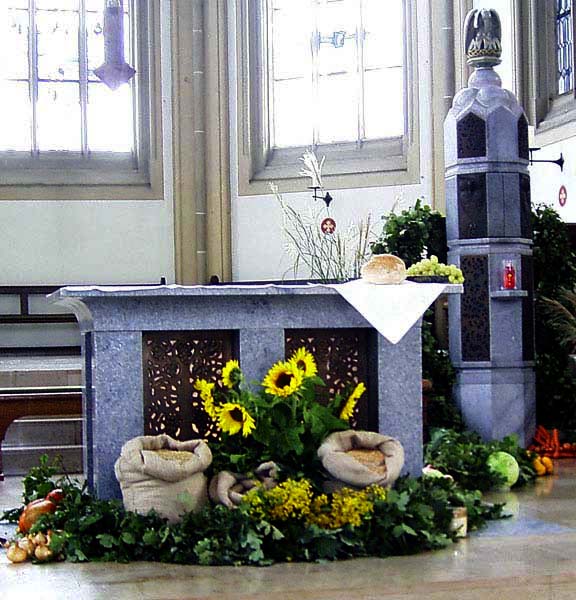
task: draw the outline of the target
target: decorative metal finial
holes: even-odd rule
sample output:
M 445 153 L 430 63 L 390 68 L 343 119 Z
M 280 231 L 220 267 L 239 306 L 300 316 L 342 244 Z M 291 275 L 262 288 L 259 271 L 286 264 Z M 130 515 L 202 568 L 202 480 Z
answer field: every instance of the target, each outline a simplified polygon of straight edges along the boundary
M 501 26 L 500 19 L 497 12 L 493 9 L 487 9 L 474 9 L 469 12 L 466 18 L 465 25 L 465 33 L 466 31 L 465 44 L 468 64 L 476 68 L 481 67 L 490 68 L 500 64 L 502 48 L 501 43 Z

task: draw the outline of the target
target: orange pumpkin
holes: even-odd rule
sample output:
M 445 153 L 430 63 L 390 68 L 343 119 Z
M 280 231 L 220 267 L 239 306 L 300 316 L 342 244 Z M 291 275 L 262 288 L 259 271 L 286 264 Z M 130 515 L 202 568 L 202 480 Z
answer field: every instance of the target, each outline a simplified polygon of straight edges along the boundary
M 29 503 L 23 510 L 18 521 L 18 527 L 20 532 L 24 534 L 28 532 L 33 525 L 41 515 L 55 512 L 57 505 L 49 499 L 39 499 Z

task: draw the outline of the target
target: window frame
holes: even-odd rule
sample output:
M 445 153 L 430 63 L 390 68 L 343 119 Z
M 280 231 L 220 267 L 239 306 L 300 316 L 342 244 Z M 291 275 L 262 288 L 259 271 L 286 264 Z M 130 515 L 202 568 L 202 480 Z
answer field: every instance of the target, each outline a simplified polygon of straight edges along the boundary
M 265 18 L 268 13 L 269 0 L 236 0 L 236 42 L 238 150 L 238 190 L 240 195 L 270 194 L 269 182 L 274 182 L 281 192 L 300 191 L 307 186 L 308 180 L 299 175 L 301 167 L 300 159 L 307 146 L 277 149 L 271 148 L 269 131 L 270 117 L 267 99 L 270 94 L 267 43 L 267 30 Z M 327 187 L 343 189 L 419 183 L 420 177 L 417 58 L 418 54 L 417 9 L 415 0 L 403 0 L 406 28 L 404 53 L 405 135 L 397 137 L 366 141 L 360 145 L 354 142 L 318 145 L 314 149 L 318 155 L 327 157 L 322 174 Z
M 522 95 L 531 124 L 534 128 L 534 141 L 537 146 L 544 146 L 576 135 L 576 86 L 571 90 L 561 95 L 558 92 L 556 46 L 556 2 L 540 2 L 536 0 L 529 0 L 523 11 L 520 3 L 521 17 L 524 36 L 522 47 L 524 55 L 528 57 L 525 88 Z M 573 40 L 576 27 L 576 0 L 572 0 L 573 30 Z M 576 43 L 573 43 L 573 65 L 576 54 Z
M 136 80 L 135 85 L 135 113 L 138 117 L 136 127 L 136 157 L 131 153 L 93 152 L 87 157 L 78 152 L 55 151 L 46 152 L 37 157 L 26 158 L 26 152 L 0 151 L 0 200 L 140 200 L 161 199 L 163 194 L 161 74 L 160 49 L 160 0 L 135 1 L 125 0 L 131 3 L 134 13 L 132 21 L 133 37 L 138 33 L 135 55 Z

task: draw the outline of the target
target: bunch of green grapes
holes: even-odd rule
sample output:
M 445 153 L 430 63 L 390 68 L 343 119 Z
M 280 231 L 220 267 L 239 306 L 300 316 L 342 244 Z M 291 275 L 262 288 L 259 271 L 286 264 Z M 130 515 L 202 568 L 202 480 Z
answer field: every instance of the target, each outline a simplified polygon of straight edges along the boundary
M 431 276 L 447 276 L 449 283 L 460 284 L 464 282 L 464 278 L 461 270 L 454 265 L 447 265 L 439 262 L 437 256 L 433 255 L 429 258 L 426 258 L 414 264 L 407 269 L 407 275 L 410 276 L 418 275 Z

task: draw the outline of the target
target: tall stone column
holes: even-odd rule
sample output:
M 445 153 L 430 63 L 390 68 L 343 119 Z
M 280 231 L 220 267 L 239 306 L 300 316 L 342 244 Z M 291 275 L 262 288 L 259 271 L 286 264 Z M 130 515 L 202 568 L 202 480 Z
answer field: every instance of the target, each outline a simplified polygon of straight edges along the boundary
M 465 25 L 467 61 L 474 69 L 467 86 L 457 94 L 445 122 L 446 205 L 449 261 L 460 266 L 465 277 L 464 295 L 449 297 L 449 320 L 451 355 L 457 372 L 456 397 L 468 427 L 480 433 L 484 439 L 500 438 L 516 432 L 524 445 L 530 442 L 535 428 L 534 331 L 531 223 L 528 132 L 528 124 L 523 110 L 512 93 L 502 88 L 500 79 L 493 67 L 501 62 L 501 27 L 497 12 L 491 9 L 475 9 L 468 14 Z

